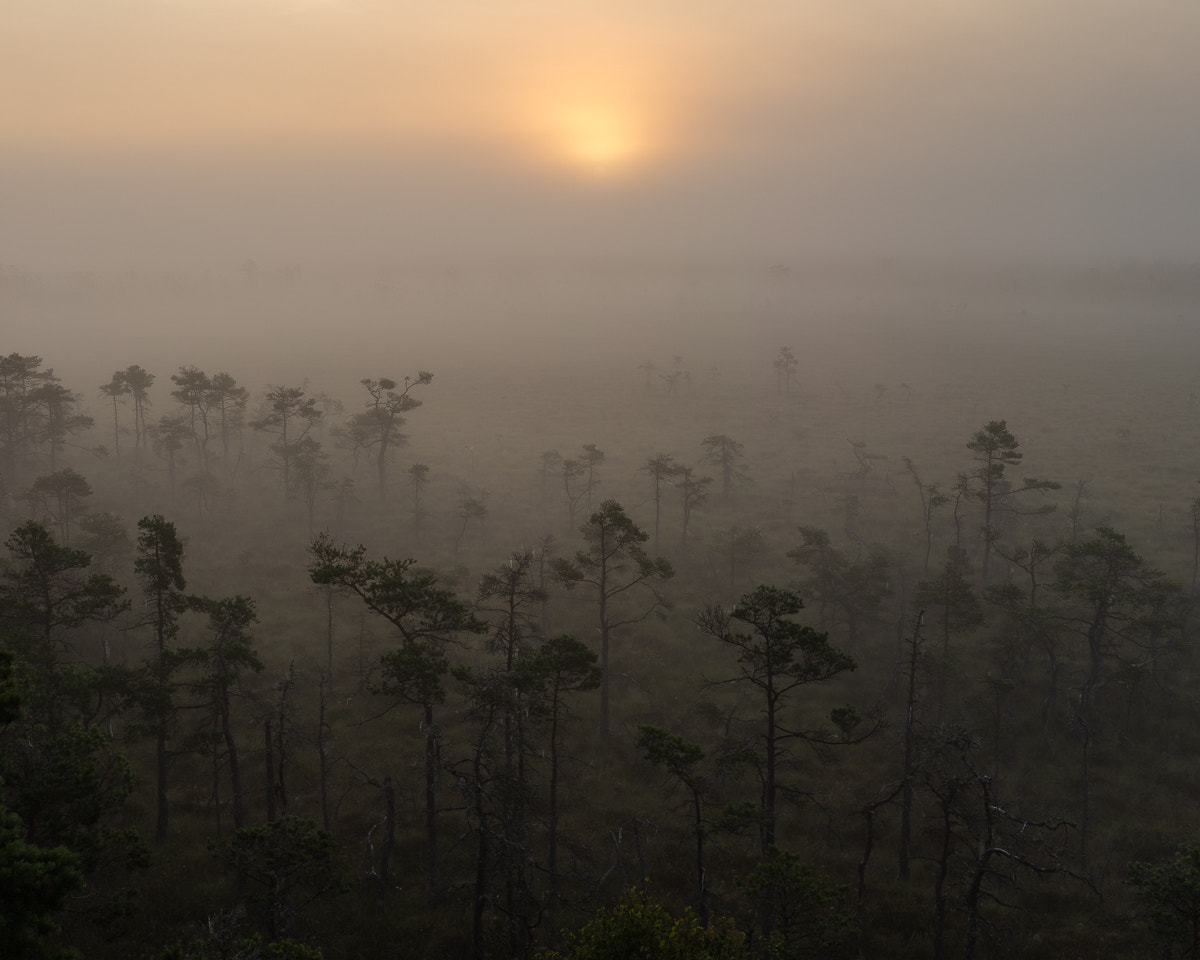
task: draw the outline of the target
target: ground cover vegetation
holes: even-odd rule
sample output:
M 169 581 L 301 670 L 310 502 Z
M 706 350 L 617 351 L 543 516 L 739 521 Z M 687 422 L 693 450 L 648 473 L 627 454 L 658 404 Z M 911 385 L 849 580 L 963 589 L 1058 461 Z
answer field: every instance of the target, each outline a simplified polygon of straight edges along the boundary
M 565 386 L 506 390 L 502 377 L 387 368 L 335 387 L 247 382 L 182 361 L 173 371 L 132 362 L 84 383 L 62 383 L 49 354 L 0 356 L 0 889 L 0 952 L 11 956 L 164 957 L 1122 957 L 1195 953 L 1199 701 L 1195 652 L 1200 441 L 1193 372 L 1159 354 L 1045 352 L 1019 365 L 999 340 L 919 370 L 879 366 L 834 378 L 798 338 L 762 346 L 742 376 L 691 365 L 685 353 L 586 370 Z

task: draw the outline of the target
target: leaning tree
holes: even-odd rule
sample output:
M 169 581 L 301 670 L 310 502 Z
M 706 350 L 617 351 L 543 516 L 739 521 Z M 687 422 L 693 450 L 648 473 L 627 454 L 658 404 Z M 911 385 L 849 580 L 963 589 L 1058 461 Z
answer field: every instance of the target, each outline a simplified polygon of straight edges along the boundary
M 400 644 L 380 657 L 382 681 L 375 690 L 396 704 L 409 704 L 421 707 L 425 740 L 425 812 L 427 872 L 427 894 L 431 900 L 439 897 L 441 889 L 437 848 L 436 795 L 440 736 L 435 720 L 435 708 L 446 700 L 443 679 L 449 670 L 448 646 L 462 633 L 486 633 L 490 626 L 475 616 L 469 605 L 440 584 L 437 575 L 417 569 L 415 559 L 369 558 L 363 545 L 351 548 L 336 544 L 324 533 L 311 543 L 309 573 L 313 583 L 339 587 L 358 597 L 369 610 L 393 626 Z

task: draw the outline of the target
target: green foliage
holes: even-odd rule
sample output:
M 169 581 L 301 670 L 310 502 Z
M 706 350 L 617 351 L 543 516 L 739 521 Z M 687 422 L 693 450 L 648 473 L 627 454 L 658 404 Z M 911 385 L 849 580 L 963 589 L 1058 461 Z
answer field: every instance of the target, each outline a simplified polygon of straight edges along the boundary
M 20 715 L 20 698 L 13 674 L 13 656 L 11 652 L 0 648 L 0 734 L 11 723 L 17 720 Z
M 1010 500 L 1013 495 L 1029 491 L 1044 492 L 1061 489 L 1061 483 L 1026 476 L 1018 486 L 1006 476 L 1006 467 L 1018 465 L 1023 459 L 1016 436 L 1009 431 L 1005 420 L 992 420 L 973 435 L 967 446 L 978 466 L 965 481 L 970 493 L 983 504 L 984 515 L 981 533 L 984 545 L 982 576 L 985 587 L 988 582 L 988 568 L 994 542 L 998 535 L 998 515 L 1003 512 L 1015 512 Z M 1048 513 L 1054 510 L 1054 504 L 1048 504 L 1033 512 Z
M 297 940 L 289 938 L 267 942 L 259 935 L 242 938 L 223 930 L 218 930 L 186 943 L 178 943 L 164 949 L 158 960 L 324 960 L 324 953 L 318 948 Z
M 240 595 L 216 600 L 205 597 L 191 598 L 191 607 L 208 615 L 211 639 L 208 645 L 194 652 L 192 659 L 204 672 L 204 677 L 191 685 L 200 693 L 226 701 L 243 668 L 258 673 L 265 668 L 255 649 L 251 628 L 258 621 L 254 600 Z
M 835 957 L 853 927 L 853 917 L 849 907 L 849 889 L 813 872 L 795 854 L 772 847 L 743 882 L 744 889 L 761 916 L 771 917 L 766 954 L 774 960 Z
M 249 896 L 251 903 L 260 905 L 268 939 L 273 942 L 281 938 L 295 926 L 305 907 L 322 897 L 342 892 L 345 888 L 338 859 L 338 846 L 332 835 L 313 821 L 292 816 L 284 816 L 263 826 L 236 830 L 232 839 L 211 846 L 220 860 L 237 871 L 242 879 L 255 885 L 255 892 Z
M 1100 527 L 1091 540 L 1067 544 L 1055 567 L 1055 591 L 1068 602 L 1068 625 L 1086 641 L 1088 661 L 1087 675 L 1081 695 L 1081 713 L 1086 711 L 1103 683 L 1134 659 L 1140 659 L 1148 647 L 1153 653 L 1159 634 L 1179 620 L 1173 613 L 1168 597 L 1181 591 L 1158 570 L 1150 566 L 1128 543 L 1125 536 L 1108 527 Z
M 411 389 L 432 383 L 433 373 L 419 370 L 417 378 L 405 377 L 403 390 L 395 380 L 387 378 L 364 378 L 360 382 L 370 396 L 365 410 L 351 417 L 346 425 L 346 436 L 353 447 L 366 450 L 375 459 L 381 501 L 386 498 L 387 488 L 386 472 L 389 450 L 405 442 L 407 437 L 399 432 L 406 422 L 403 414 L 420 406 L 422 401 L 411 395 Z
M 29 521 L 16 528 L 5 543 L 12 557 L 0 562 L 0 624 L 4 630 L 7 644 L 26 659 L 46 663 L 55 659 L 54 645 L 61 641 L 63 633 L 93 622 L 105 622 L 113 619 L 129 607 L 122 589 L 109 575 L 85 573 L 91 562 L 90 554 L 57 543 L 47 529 L 39 523 Z
M 700 618 L 701 627 L 736 650 L 742 678 L 757 686 L 770 682 L 773 693 L 781 694 L 799 684 L 823 681 L 857 667 L 854 659 L 831 644 L 826 634 L 789 619 L 804 609 L 803 601 L 794 592 L 763 584 L 741 599 L 728 615 L 719 607 L 709 607 Z M 752 627 L 753 633 L 734 632 L 730 621 L 737 621 Z
M 796 739 L 817 747 L 823 744 L 852 742 L 847 735 L 859 721 L 856 712 L 842 708 L 830 718 L 842 733 L 837 734 L 801 729 L 785 718 L 784 707 L 790 695 L 805 685 L 829 681 L 843 672 L 856 670 L 856 660 L 829 642 L 828 635 L 790 619 L 803 609 L 802 599 L 793 592 L 764 584 L 742 598 L 730 613 L 718 605 L 709 605 L 696 620 L 700 629 L 737 653 L 737 674 L 723 682 L 737 683 L 752 690 L 759 699 L 764 721 L 756 738 L 763 748 L 761 755 L 755 750 L 743 750 L 742 755 L 757 768 L 762 785 L 761 840 L 764 855 L 775 843 L 777 797 L 782 788 L 780 781 L 780 762 L 785 759 L 787 743 Z M 752 628 L 749 633 L 735 629 L 734 620 Z
M 690 789 L 698 783 L 694 768 L 706 757 L 703 749 L 697 744 L 688 741 L 661 728 L 650 725 L 640 725 L 637 746 L 652 765 L 665 767 L 673 777 Z
M 308 547 L 311 558 L 308 571 L 313 582 L 341 587 L 358 596 L 369 609 L 393 625 L 406 645 L 420 641 L 446 641 L 459 632 L 485 633 L 488 625 L 474 616 L 468 604 L 457 598 L 454 592 L 441 586 L 437 575 L 418 570 L 414 559 L 369 559 L 362 545 L 352 548 L 339 546 L 326 534 L 322 534 Z
M 599 610 L 601 686 L 601 728 L 603 736 L 608 736 L 610 678 L 609 655 L 612 630 L 641 621 L 663 609 L 664 601 L 655 586 L 655 582 L 669 580 L 675 574 L 672 565 L 664 558 L 651 558 L 640 546 L 649 538 L 614 500 L 605 500 L 581 530 L 589 548 L 577 552 L 573 562 L 559 557 L 553 564 L 554 576 L 568 591 L 581 583 L 595 587 Z M 632 606 L 631 592 L 642 587 L 642 594 L 650 597 L 639 606 Z
M 116 829 L 111 824 L 132 792 L 135 778 L 130 762 L 115 750 L 106 724 L 127 690 L 127 672 L 115 666 L 90 669 L 79 663 L 74 635 L 91 624 L 110 620 L 128 607 L 123 590 L 107 575 L 85 573 L 91 561 L 87 553 L 60 545 L 38 523 L 20 526 L 6 542 L 13 556 L 0 566 L 0 619 L 10 651 L 3 657 L 6 677 L 0 680 L 0 801 L 23 821 L 23 837 L 43 849 L 69 849 L 73 864 L 89 882 L 89 894 L 80 904 L 89 919 L 106 925 L 128 913 L 132 895 L 124 886 L 126 871 L 146 866 L 146 848 L 133 828 Z M 22 715 L 15 716 L 19 696 Z
M 78 522 L 75 515 L 80 501 L 91 496 L 93 492 L 90 484 L 84 476 L 68 466 L 51 474 L 39 476 L 22 496 L 34 512 L 45 515 L 56 523 L 64 543 L 69 542 L 71 525 Z
M 618 583 L 613 582 L 610 597 L 637 584 L 656 579 L 663 580 L 670 579 L 675 571 L 665 558 L 650 558 L 641 547 L 649 538 L 625 512 L 623 507 L 616 500 L 605 500 L 580 531 L 589 544 L 589 549 L 577 552 L 573 562 L 560 558 L 554 562 L 555 577 L 569 589 L 580 583 L 592 583 L 608 590 L 608 574 L 617 572 L 627 560 L 632 562 L 633 570 Z
M 183 609 L 182 591 L 187 587 L 182 568 L 184 547 L 173 522 L 168 521 L 161 515 L 156 514 L 139 519 L 138 526 L 137 557 L 134 564 L 135 572 L 141 577 L 147 596 L 156 601 L 163 598 L 174 603 L 176 611 Z
M 689 910 L 677 919 L 646 893 L 634 890 L 627 893 L 617 906 L 599 913 L 579 930 L 571 935 L 562 950 L 539 954 L 540 960 L 742 960 L 747 954 L 746 937 L 726 920 L 705 928 Z
M 1162 946 L 1164 960 L 1176 957 L 1194 957 L 1200 955 L 1200 846 L 1183 846 L 1171 858 L 1153 863 L 1137 862 L 1130 864 L 1129 884 L 1135 888 L 1155 937 Z
M 845 628 L 849 643 L 857 643 L 862 627 L 883 620 L 883 604 L 892 592 L 889 582 L 893 557 L 881 547 L 872 547 L 861 559 L 853 559 L 833 547 L 827 532 L 819 528 L 800 526 L 802 544 L 786 554 L 798 564 L 808 569 L 809 575 L 799 586 L 818 608 L 822 627 L 831 628 L 836 625 Z
M 68 896 L 83 885 L 83 878 L 76 856 L 62 846 L 47 848 L 28 842 L 20 818 L 0 806 L 0 957 L 38 960 L 76 956 L 73 952 L 56 950 L 50 945 L 58 929 L 53 916 L 63 909 Z

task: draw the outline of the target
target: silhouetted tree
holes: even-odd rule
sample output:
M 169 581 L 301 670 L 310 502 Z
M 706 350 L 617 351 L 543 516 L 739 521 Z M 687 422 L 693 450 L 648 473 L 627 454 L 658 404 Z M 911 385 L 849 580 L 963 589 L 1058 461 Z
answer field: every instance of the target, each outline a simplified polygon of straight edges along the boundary
M 184 592 L 186 585 L 182 566 L 184 547 L 174 525 L 158 514 L 140 519 L 135 570 L 142 582 L 147 612 L 143 624 L 151 628 L 153 655 L 148 661 L 139 696 L 143 713 L 155 739 L 156 761 L 156 839 L 160 842 L 166 838 L 169 819 L 168 787 L 169 741 L 179 708 L 176 698 L 176 674 L 189 654 L 172 648 L 179 631 L 179 617 L 189 606 Z
M 156 377 L 140 366 L 135 364 L 114 375 L 114 379 L 118 375 L 128 387 L 134 403 L 135 460 L 148 443 L 148 428 L 146 416 L 150 404 L 149 391 L 155 381 Z
M 798 368 L 798 361 L 790 348 L 785 346 L 780 348 L 778 356 L 773 362 L 777 377 L 777 385 L 779 392 L 790 390 L 791 382 Z
M 391 450 L 405 441 L 406 437 L 400 431 L 406 421 L 403 414 L 420 406 L 422 402 L 411 395 L 412 389 L 432 383 L 433 374 L 427 371 L 419 371 L 416 378 L 404 377 L 403 388 L 395 381 L 387 378 L 372 379 L 367 378 L 360 381 L 370 397 L 365 410 L 351 417 L 348 426 L 349 435 L 354 445 L 366 450 L 375 462 L 380 502 L 385 502 L 387 493 L 387 465 Z
M 254 885 L 257 892 L 250 898 L 253 905 L 259 907 L 268 942 L 275 943 L 292 930 L 306 908 L 319 898 L 339 892 L 344 889 L 334 836 L 310 820 L 285 815 L 260 827 L 239 829 L 232 838 L 216 847 L 217 857 L 235 870 L 242 879 Z
M 655 509 L 653 548 L 656 553 L 659 551 L 661 503 L 663 486 L 671 481 L 680 471 L 680 467 L 676 464 L 673 456 L 659 452 L 654 457 L 648 458 L 641 470 L 649 476 L 652 486 L 652 497 Z
M 581 502 L 588 492 L 586 483 L 579 487 L 578 481 L 587 471 L 586 466 L 578 460 L 574 459 L 561 460 L 560 467 L 562 481 L 567 504 L 569 525 L 574 529 L 576 512 Z
M 81 501 L 93 495 L 92 487 L 85 477 L 69 466 L 51 474 L 38 477 L 22 497 L 35 511 L 53 522 L 57 526 L 62 543 L 69 543 L 71 526 L 78 523 L 78 514 Z
M 1043 492 L 1062 488 L 1058 482 L 1025 477 L 1019 485 L 1014 485 L 1006 475 L 1006 467 L 1019 465 L 1024 455 L 1017 450 L 1019 444 L 1004 420 L 992 420 L 974 434 L 966 446 L 973 452 L 977 467 L 969 476 L 974 484 L 974 495 L 984 505 L 984 520 L 981 532 L 984 548 L 981 576 L 985 588 L 989 581 L 989 563 L 994 541 L 998 535 L 997 520 L 1000 512 L 1012 509 L 1008 499 L 1017 494 L 1028 491 Z M 1054 505 L 1045 505 L 1040 512 L 1047 512 L 1054 509 Z
M 586 507 L 590 512 L 592 508 L 592 495 L 598 483 L 595 476 L 596 469 L 604 459 L 605 455 L 603 451 L 599 450 L 596 444 L 585 444 L 580 459 L 587 473 L 586 490 Z
M 243 414 L 248 404 L 249 392 L 245 387 L 239 385 L 231 374 L 221 371 L 211 377 L 208 394 L 209 406 L 216 420 L 221 440 L 222 455 L 227 471 L 231 465 L 230 448 L 231 435 L 240 435 Z
M 291 495 L 292 489 L 291 467 L 296 456 L 301 452 L 300 443 L 324 414 L 314 398 L 307 396 L 304 388 L 275 386 L 269 388 L 265 396 L 266 410 L 263 416 L 251 422 L 250 426 L 254 429 L 269 433 L 277 438 L 277 442 L 271 444 L 270 449 L 281 465 L 285 498 Z
M 937 718 L 940 723 L 944 715 L 947 687 L 953 672 L 953 662 L 951 650 L 951 636 L 976 628 L 983 620 L 982 606 L 978 596 L 957 566 L 948 560 L 944 565 L 938 577 L 920 581 L 915 588 L 913 599 L 913 609 L 926 612 L 925 622 L 929 627 L 932 635 L 940 639 L 940 650 L 935 669 L 937 680 Z
M 1155 862 L 1134 862 L 1130 864 L 1128 882 L 1135 890 L 1154 937 L 1163 948 L 1160 956 L 1167 960 L 1200 956 L 1200 848 L 1186 844 L 1169 857 Z
M 704 842 L 708 827 L 703 812 L 708 786 L 700 765 L 705 760 L 705 753 L 701 747 L 663 729 L 652 725 L 639 725 L 638 747 L 647 761 L 656 766 L 663 766 L 673 779 L 686 790 L 692 817 L 692 829 L 695 837 L 696 909 L 702 926 L 707 926 L 708 919 L 707 889 L 704 858 Z
M 924 573 L 928 576 L 933 540 L 933 511 L 950 502 L 950 497 L 941 492 L 937 484 L 924 484 L 912 460 L 908 457 L 902 457 L 903 461 L 918 490 L 922 506 L 922 517 L 925 546 L 923 562 Z
M 776 844 L 777 803 L 781 788 L 780 767 L 789 741 L 798 740 L 815 745 L 838 742 L 838 735 L 796 727 L 783 709 L 792 693 L 808 684 L 824 682 L 857 667 L 854 659 L 830 644 L 827 635 L 790 619 L 803 609 L 803 603 L 796 593 L 765 585 L 744 596 L 729 613 L 719 605 L 709 605 L 696 619 L 701 630 L 736 651 L 738 667 L 734 676 L 715 683 L 734 683 L 750 687 L 761 697 L 764 721 L 756 739 L 763 745 L 762 788 L 760 808 L 760 836 L 763 855 Z M 852 708 L 837 708 L 829 716 L 845 742 L 860 719 Z M 749 626 L 751 633 L 738 632 L 733 621 Z
M 0 358 L 0 480 L 9 485 L 18 481 L 18 467 L 21 461 L 32 449 L 36 432 L 37 391 L 41 386 L 54 380 L 52 371 L 42 369 L 42 357 L 12 353 Z
M 561 762 L 559 757 L 560 727 L 568 711 L 568 698 L 570 694 L 594 690 L 600 686 L 604 675 L 596 663 L 598 655 L 581 642 L 568 634 L 546 639 L 525 667 L 534 679 L 531 696 L 537 706 L 537 714 L 549 722 L 547 750 L 549 758 L 547 809 L 548 852 L 546 865 L 548 877 L 547 910 L 552 919 L 557 902 L 558 870 L 558 845 L 560 808 L 558 793 Z
M 891 595 L 890 578 L 892 563 L 890 554 L 882 547 L 874 546 L 861 559 L 851 559 L 847 554 L 834 548 L 827 532 L 818 528 L 800 526 L 801 545 L 789 551 L 787 556 L 808 570 L 810 575 L 800 581 L 800 588 L 818 605 L 819 625 L 825 629 L 844 627 L 847 644 L 857 646 L 863 627 L 881 620 L 884 601 Z
M 152 446 L 156 454 L 166 460 L 168 471 L 169 489 L 173 495 L 176 488 L 177 471 L 180 461 L 180 453 L 193 436 L 184 416 L 163 416 L 150 432 Z
M 413 518 L 412 522 L 414 536 L 419 536 L 421 519 L 423 515 L 421 503 L 421 491 L 428 485 L 430 468 L 422 463 L 414 463 L 409 467 L 408 472 L 413 491 Z
M 58 470 L 58 455 L 71 435 L 90 429 L 94 424 L 94 418 L 79 412 L 78 408 L 82 398 L 61 385 L 51 371 L 46 371 L 48 376 L 27 396 L 32 405 L 31 431 L 29 437 L 34 445 L 44 444 L 47 450 L 49 468 L 52 473 Z
M 177 387 L 170 394 L 185 410 L 185 417 L 191 437 L 195 445 L 199 475 L 206 476 L 209 468 L 210 413 L 213 402 L 212 382 L 206 373 L 194 366 L 183 366 L 170 379 Z
M 723 434 L 706 437 L 701 444 L 705 451 L 704 460 L 718 466 L 721 470 L 722 496 L 727 499 L 733 485 L 744 473 L 744 469 L 738 464 L 743 457 L 744 445 Z
M 530 668 L 539 637 L 539 613 L 547 594 L 536 578 L 536 555 L 531 549 L 513 552 L 505 563 L 482 577 L 477 594 L 481 612 L 488 614 L 492 626 L 486 648 L 498 659 L 484 667 L 455 671 L 467 688 L 479 727 L 472 764 L 471 780 L 479 840 L 475 916 L 477 945 L 483 901 L 487 898 L 484 859 L 489 850 L 484 823 L 490 818 L 495 824 L 491 831 L 500 848 L 492 855 L 502 874 L 510 954 L 524 954 L 536 912 L 530 900 L 527 865 L 529 861 L 528 725 L 537 712 L 536 692 L 546 679 Z
M 1087 716 L 1101 686 L 1112 677 L 1114 664 L 1121 665 L 1146 646 L 1146 641 L 1154 625 L 1152 599 L 1168 582 L 1162 572 L 1150 566 L 1127 542 L 1123 535 L 1108 527 L 1100 527 L 1092 540 L 1066 544 L 1055 568 L 1057 576 L 1054 589 L 1067 603 L 1070 628 L 1083 637 L 1086 644 L 1087 666 L 1079 697 L 1078 716 Z
M 363 546 L 348 548 L 335 544 L 327 535 L 320 535 L 310 546 L 309 576 L 314 583 L 339 586 L 359 597 L 366 607 L 394 627 L 401 645 L 380 658 L 382 681 L 376 690 L 397 703 L 410 703 L 422 709 L 425 740 L 425 797 L 427 893 L 431 900 L 440 897 L 442 882 L 438 865 L 436 789 L 440 733 L 435 721 L 435 708 L 445 700 L 446 691 L 441 680 L 450 667 L 445 647 L 461 633 L 483 633 L 487 628 L 453 592 L 440 586 L 436 575 L 415 570 L 415 560 L 369 559 Z
M 693 467 L 684 466 L 679 469 L 678 479 L 675 484 L 680 493 L 683 514 L 682 518 L 681 539 L 682 546 L 686 549 L 692 510 L 708 501 L 709 488 L 714 479 L 706 476 L 697 477 Z
M 116 371 L 109 383 L 101 385 L 99 388 L 101 395 L 110 399 L 112 403 L 113 417 L 114 452 L 117 458 L 120 458 L 120 431 L 119 408 L 122 398 L 132 392 L 121 371 Z
M 243 670 L 261 673 L 264 667 L 253 646 L 252 626 L 257 620 L 254 601 L 241 595 L 215 600 L 205 597 L 192 598 L 189 605 L 208 616 L 209 641 L 195 652 L 194 660 L 201 673 L 189 686 L 210 713 L 213 789 L 213 801 L 217 810 L 217 831 L 220 836 L 220 771 L 223 760 L 229 771 L 234 826 L 238 830 L 245 826 L 244 797 L 237 741 L 234 732 L 232 704 Z
M 135 777 L 129 761 L 117 751 L 108 727 L 126 690 L 126 672 L 107 665 L 88 666 L 85 639 L 94 628 L 110 622 L 129 608 L 122 588 L 108 575 L 88 572 L 90 558 L 86 552 L 58 544 L 43 526 L 30 522 L 16 529 L 6 542 L 10 556 L 0 561 L 0 809 L 6 807 L 22 819 L 24 840 L 45 850 L 68 848 L 87 886 L 79 895 L 77 920 L 96 920 L 123 915 L 129 903 L 126 872 L 145 865 L 145 850 L 134 829 L 121 829 L 113 823 L 134 787 Z M 0 897 L 0 914 L 18 925 L 16 891 L 9 886 Z M 12 928 L 0 921 L 0 944 Z M 5 874 L 6 853 L 0 853 L 0 876 Z M 11 845 L 6 855 L 23 859 Z M 42 877 L 50 891 L 51 875 Z M 21 691 L 19 715 L 17 691 Z
M 481 531 L 488 512 L 486 504 L 482 498 L 472 497 L 465 497 L 459 502 L 458 516 L 462 523 L 454 542 L 454 560 L 457 565 L 461 542 L 472 522 L 476 522 L 479 526 Z
M 600 665 L 602 671 L 601 696 L 601 735 L 607 737 L 609 733 L 609 696 L 610 686 L 609 653 L 612 632 L 622 626 L 641 621 L 662 609 L 663 599 L 656 587 L 657 583 L 671 578 L 675 572 L 667 559 L 649 557 L 642 548 L 648 537 L 625 513 L 620 504 L 614 500 L 605 500 L 581 530 L 589 548 L 577 552 L 574 560 L 558 559 L 554 561 L 555 577 L 569 590 L 582 583 L 595 588 L 599 607 Z M 649 600 L 633 606 L 621 601 L 633 596 L 633 590 L 649 594 Z
M 311 538 L 314 533 L 316 508 L 322 491 L 331 488 L 329 458 L 323 451 L 321 443 L 310 436 L 305 436 L 296 446 L 293 458 L 293 479 L 294 485 L 306 507 L 308 522 L 308 533 Z

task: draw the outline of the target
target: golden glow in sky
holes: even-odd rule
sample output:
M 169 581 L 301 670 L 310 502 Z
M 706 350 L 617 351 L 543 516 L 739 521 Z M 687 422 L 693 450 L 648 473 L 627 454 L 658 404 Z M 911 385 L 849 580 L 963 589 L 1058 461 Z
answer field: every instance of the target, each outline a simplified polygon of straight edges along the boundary
M 516 0 L 493 6 L 453 1 L 429 7 L 334 0 L 259 0 L 255 3 L 119 0 L 97 6 L 89 0 L 45 0 L 57 15 L 31 4 L 0 30 L 0 47 L 15 54 L 0 66 L 0 142 L 102 151 L 168 148 L 219 153 L 228 148 L 310 144 L 321 150 L 367 147 L 467 152 L 474 160 L 493 149 L 497 160 L 588 178 L 624 178 L 687 153 L 686 116 L 715 80 L 732 75 L 730 51 L 712 43 L 713 23 L 682 20 L 669 4 L 656 14 L 620 0 L 605 3 Z M 6 29 L 19 36 L 3 44 Z
M 124 0 L 0 0 L 0 173 L 17 163 L 64 212 L 73 209 L 72 184 L 112 168 L 141 190 L 148 172 L 162 180 L 158 195 L 206 215 L 211 206 L 194 191 L 199 177 L 245 184 L 246 198 L 274 190 L 287 217 L 311 206 L 311 234 L 321 236 L 328 211 L 350 211 L 359 196 L 367 213 L 345 214 L 351 236 L 376 210 L 384 229 L 416 222 L 454 238 L 540 236 L 592 236 L 595 230 L 567 223 L 574 213 L 629 219 L 619 246 L 655 222 L 677 242 L 817 247 L 862 236 L 868 245 L 923 236 L 956 249 L 986 225 L 1021 250 L 1033 236 L 1130 238 L 1166 249 L 1196 249 L 1195 187 L 1200 145 L 1193 92 L 1200 88 L 1200 2 L 1190 0 L 758 0 Z M 98 237 L 124 212 L 114 200 L 113 213 L 90 220 Z M 28 224 L 55 224 L 30 201 Z M 16 221 L 10 204 L 0 204 L 0 230 Z
M 584 103 L 563 108 L 556 124 L 559 128 L 565 154 L 584 168 L 599 174 L 609 173 L 623 165 L 636 160 L 639 150 L 638 133 L 631 118 L 619 108 L 608 105 Z
M 659 158 L 665 146 L 660 140 L 666 135 L 663 122 L 656 124 L 650 117 L 649 96 L 638 97 L 636 92 L 609 91 L 567 86 L 554 89 L 514 108 L 508 120 L 499 123 L 510 128 L 505 134 L 515 140 L 517 150 L 540 164 L 549 164 L 569 173 L 601 178 L 612 178 L 634 174 Z

